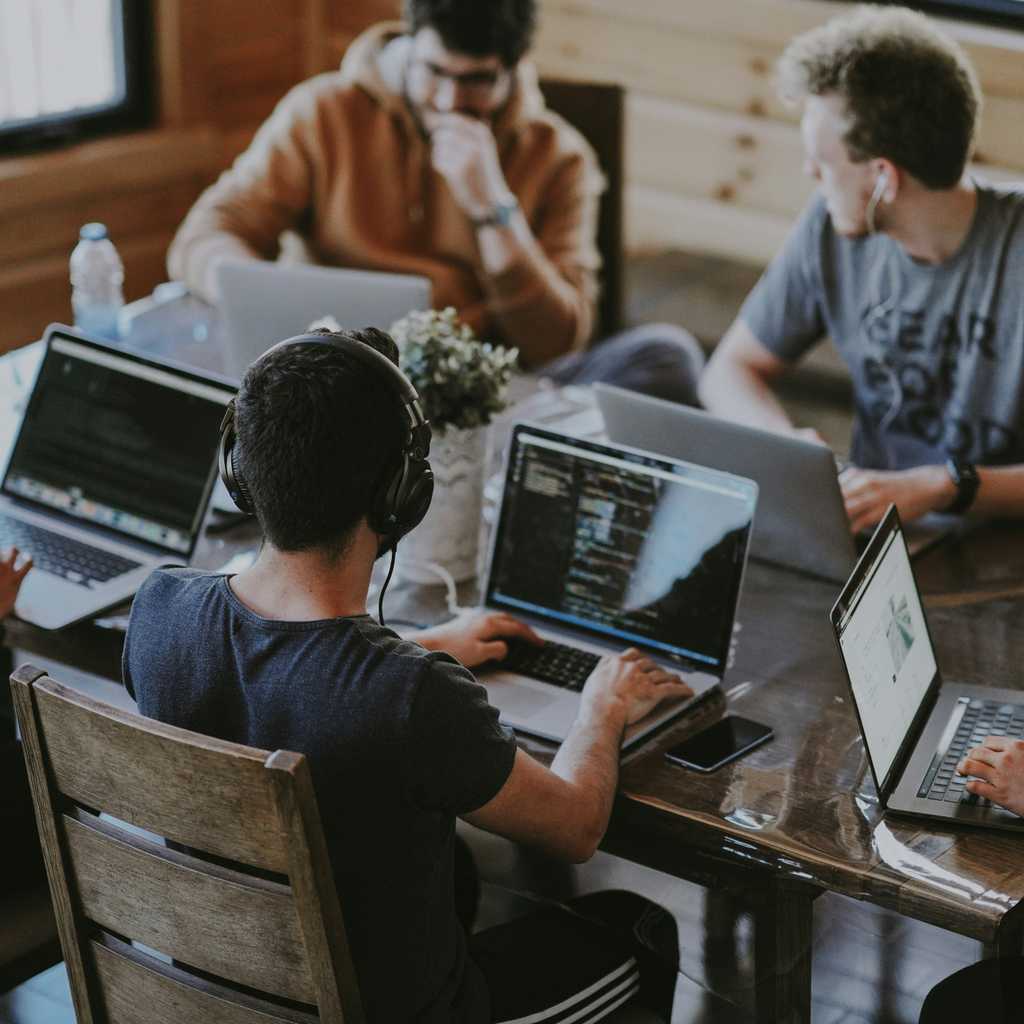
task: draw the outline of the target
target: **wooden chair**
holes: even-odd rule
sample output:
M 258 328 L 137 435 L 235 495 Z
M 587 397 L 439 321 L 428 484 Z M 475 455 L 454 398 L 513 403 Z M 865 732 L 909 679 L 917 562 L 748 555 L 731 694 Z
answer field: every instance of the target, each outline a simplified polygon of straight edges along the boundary
M 302 755 L 281 751 L 273 753 L 215 740 L 139 717 L 66 688 L 33 666 L 23 666 L 10 677 L 78 1024 L 168 1024 L 181 1021 L 232 1024 L 287 1022 L 359 1022 L 364 1019 L 307 763 Z M 142 828 L 190 851 L 180 852 L 137 832 Z
M 581 133 L 594 150 L 607 182 L 600 204 L 597 245 L 603 261 L 601 294 L 594 336 L 595 342 L 621 329 L 623 316 L 624 272 L 623 233 L 624 153 L 624 89 L 618 85 L 543 79 L 540 84 L 547 106 L 565 119 Z

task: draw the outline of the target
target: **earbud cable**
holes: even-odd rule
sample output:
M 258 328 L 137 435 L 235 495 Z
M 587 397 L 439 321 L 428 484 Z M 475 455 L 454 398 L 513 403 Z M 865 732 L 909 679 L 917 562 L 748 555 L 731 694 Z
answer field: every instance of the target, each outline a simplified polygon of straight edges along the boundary
M 381 626 L 386 626 L 383 611 L 383 606 L 384 596 L 393 574 L 396 561 L 397 545 L 397 541 L 391 546 L 391 551 L 389 568 L 378 598 L 378 619 Z

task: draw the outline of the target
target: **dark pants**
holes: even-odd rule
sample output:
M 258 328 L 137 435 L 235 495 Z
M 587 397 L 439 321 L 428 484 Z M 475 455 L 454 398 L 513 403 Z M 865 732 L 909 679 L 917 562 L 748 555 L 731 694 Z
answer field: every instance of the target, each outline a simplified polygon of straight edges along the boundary
M 1024 958 L 1011 958 L 986 960 L 960 970 L 935 986 L 926 998 L 918 1024 L 935 1024 L 983 1022 L 987 1024 L 1017 1024 L 1024 1019 Z
M 583 385 L 601 382 L 691 406 L 699 406 L 697 386 L 705 361 L 702 350 L 693 336 L 680 327 L 670 324 L 645 324 L 601 340 L 588 350 L 563 356 L 537 371 L 539 375 L 550 378 L 560 385 L 574 384 Z
M 512 1024 L 527 1017 L 532 1024 L 569 1019 L 585 1024 L 636 998 L 668 1021 L 670 1017 L 679 959 L 676 921 L 666 911 L 638 895 L 622 891 L 607 891 L 576 898 L 564 905 L 539 903 L 536 911 L 470 936 L 470 956 L 486 978 L 494 1024 Z M 473 862 L 467 847 L 456 841 L 456 898 L 461 922 L 470 932 L 468 893 L 478 890 Z

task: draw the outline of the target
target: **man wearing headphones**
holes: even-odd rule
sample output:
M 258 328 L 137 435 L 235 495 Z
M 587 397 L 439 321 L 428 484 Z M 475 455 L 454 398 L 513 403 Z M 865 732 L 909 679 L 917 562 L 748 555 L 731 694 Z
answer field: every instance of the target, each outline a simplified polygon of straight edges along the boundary
M 962 50 L 921 15 L 905 10 L 863 7 L 800 36 L 788 46 L 779 64 L 783 96 L 803 105 L 802 130 L 808 172 L 820 190 L 749 298 L 709 363 L 700 385 L 701 400 L 713 412 L 757 427 L 788 433 L 795 429 L 770 388 L 807 351 L 829 334 L 849 367 L 853 381 L 856 419 L 848 468 L 840 479 L 853 532 L 875 526 L 893 501 L 905 522 L 934 511 L 1002 516 L 1024 514 L 1024 220 L 1024 188 L 989 187 L 964 175 L 974 145 L 981 94 L 974 72 Z
M 561 1020 L 570 1009 L 582 1020 L 637 991 L 637 954 L 597 926 L 560 909 L 551 909 L 467 939 L 455 914 L 453 858 L 456 817 L 575 862 L 591 857 L 606 828 L 616 787 L 621 731 L 663 700 L 686 695 L 689 687 L 632 650 L 602 660 L 585 685 L 580 716 L 549 770 L 518 748 L 467 667 L 504 657 L 506 637 L 539 640 L 529 627 L 510 616 L 475 616 L 404 641 L 365 613 L 371 569 L 425 514 L 433 485 L 428 460 L 430 433 L 413 388 L 397 368 L 397 349 L 387 334 L 370 331 L 313 334 L 281 342 L 250 367 L 222 428 L 221 475 L 242 506 L 252 507 L 265 533 L 265 543 L 254 566 L 232 577 L 185 569 L 157 570 L 135 598 L 124 651 L 123 676 L 143 715 L 258 748 L 298 750 L 308 757 L 367 1017 L 381 1022 L 422 1021 Z

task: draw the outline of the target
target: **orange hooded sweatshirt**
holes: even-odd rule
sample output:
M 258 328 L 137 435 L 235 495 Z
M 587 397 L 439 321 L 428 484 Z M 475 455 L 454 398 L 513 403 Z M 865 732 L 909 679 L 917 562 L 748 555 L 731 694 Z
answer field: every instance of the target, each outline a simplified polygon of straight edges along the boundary
M 524 365 L 537 365 L 588 343 L 591 335 L 600 260 L 595 246 L 597 210 L 603 181 L 591 149 L 576 130 L 544 106 L 532 64 L 521 62 L 511 98 L 495 117 L 493 128 L 503 171 L 541 250 L 496 277 L 484 273 L 474 229 L 431 164 L 429 142 L 407 105 L 402 86 L 409 41 L 398 25 L 380 25 L 369 30 L 352 43 L 338 72 L 322 74 L 291 89 L 231 168 L 201 195 L 180 228 L 167 255 L 170 274 L 201 295 L 214 300 L 212 269 L 221 258 L 276 258 L 281 232 L 293 228 L 303 236 L 313 259 L 320 264 L 426 275 L 432 282 L 435 307 L 454 306 L 482 337 L 518 346 Z

